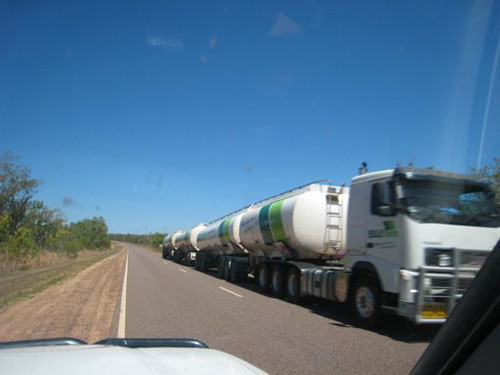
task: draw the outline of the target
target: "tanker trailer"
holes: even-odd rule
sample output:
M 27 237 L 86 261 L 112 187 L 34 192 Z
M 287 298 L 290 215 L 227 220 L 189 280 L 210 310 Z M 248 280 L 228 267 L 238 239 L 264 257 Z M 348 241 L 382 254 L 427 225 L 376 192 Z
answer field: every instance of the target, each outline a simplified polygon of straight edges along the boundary
M 171 235 L 169 244 L 168 245 L 169 258 L 177 262 L 179 261 L 178 259 L 180 252 L 179 254 L 178 251 L 176 256 L 176 251 L 178 248 L 179 241 L 181 241 L 182 240 L 184 235 L 183 231 L 179 230 L 177 231 Z
M 177 259 L 181 259 L 179 261 L 191 266 L 195 263 L 196 254 L 199 250 L 197 242 L 197 238 L 199 233 L 208 225 L 204 224 L 198 224 L 198 225 L 185 232 L 179 239 L 177 243 L 177 248 L 175 251 L 177 254 Z
M 172 257 L 174 262 L 179 263 L 183 260 L 186 252 L 184 250 L 187 246 L 189 234 L 189 231 L 184 231 L 186 232 L 182 232 L 176 237 L 175 242 L 175 250 L 174 248 Z
M 274 295 L 284 294 L 284 282 L 288 268 L 282 264 L 292 261 L 298 261 L 309 264 L 313 267 L 326 264 L 327 260 L 342 256 L 345 250 L 345 228 L 346 214 L 345 209 L 349 192 L 348 188 L 316 184 L 309 184 L 256 203 L 240 216 L 238 235 L 239 240 L 234 240 L 249 256 L 225 259 L 223 272 L 232 281 L 244 281 L 249 272 L 254 272 L 261 291 L 267 291 L 271 283 L 271 276 L 275 279 Z
M 234 234 L 239 231 L 239 223 L 243 212 L 247 209 L 242 209 L 220 218 L 213 221 L 198 234 L 198 245 L 200 250 L 196 256 L 195 268 L 204 272 L 210 268 L 217 267 L 217 273 L 218 277 L 224 277 L 224 266 L 220 264 L 224 261 L 223 255 L 238 256 L 246 252 L 239 243 L 239 234 Z
M 298 194 L 277 200 L 260 207 L 256 213 L 249 213 L 242 218 L 240 233 L 242 245 L 251 252 L 253 261 L 250 265 L 254 271 L 260 289 L 266 292 L 270 285 L 274 294 L 281 297 L 284 293 L 284 283 L 287 277 L 292 280 L 300 275 L 287 275 L 288 272 L 295 272 L 296 268 L 287 266 L 284 262 L 288 260 L 306 262 L 312 265 L 324 265 L 326 260 L 342 256 L 345 250 L 345 244 L 346 210 L 348 199 L 349 189 L 340 187 L 314 184 Z
M 164 239 L 162 245 L 162 258 L 164 259 L 168 259 L 169 255 L 169 243 L 170 245 L 172 235 L 167 235 Z

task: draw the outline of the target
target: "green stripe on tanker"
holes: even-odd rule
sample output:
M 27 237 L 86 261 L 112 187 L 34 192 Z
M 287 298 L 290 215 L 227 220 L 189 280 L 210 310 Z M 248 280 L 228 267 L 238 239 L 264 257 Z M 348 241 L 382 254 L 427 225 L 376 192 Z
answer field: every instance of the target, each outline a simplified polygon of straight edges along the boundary
M 270 207 L 269 218 L 270 216 L 270 224 L 273 237 L 275 242 L 285 241 L 287 237 L 283 226 L 282 215 L 281 211 L 284 200 L 283 199 L 276 202 L 273 202 Z
M 259 216 L 259 224 L 260 228 L 264 241 L 265 244 L 269 246 L 273 244 L 273 237 L 271 231 L 269 216 L 269 212 L 271 204 L 269 204 L 264 206 L 260 209 Z
M 229 243 L 231 239 L 230 237 L 229 230 L 229 226 L 230 220 L 229 218 L 225 220 L 219 225 L 218 234 L 219 232 L 219 237 L 222 243 Z
M 266 245 L 271 246 L 275 242 L 285 241 L 287 236 L 285 231 L 283 225 L 281 210 L 284 201 L 283 199 L 261 207 L 259 214 L 259 224 L 262 236 Z
M 224 221 L 223 238 L 226 243 L 228 243 L 232 240 L 231 239 L 229 232 L 229 228 L 230 220 L 229 218 Z

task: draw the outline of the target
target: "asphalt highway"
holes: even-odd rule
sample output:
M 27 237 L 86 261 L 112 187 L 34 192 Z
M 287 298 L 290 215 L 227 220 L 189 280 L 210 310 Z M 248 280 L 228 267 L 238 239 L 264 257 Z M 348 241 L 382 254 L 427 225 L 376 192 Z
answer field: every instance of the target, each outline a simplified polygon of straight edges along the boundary
M 192 268 L 161 259 L 161 255 L 132 245 L 126 245 L 128 249 L 128 268 L 125 295 L 125 315 L 124 336 L 129 337 L 183 337 L 199 339 L 213 348 L 225 351 L 242 358 L 272 374 L 405 374 L 409 372 L 426 347 L 436 331 L 435 327 L 414 326 L 402 319 L 394 317 L 388 318 L 383 327 L 373 331 L 355 327 L 344 307 L 326 301 L 308 300 L 299 305 L 290 303 L 256 292 L 253 284 L 233 284 L 217 278 L 212 274 L 204 274 Z

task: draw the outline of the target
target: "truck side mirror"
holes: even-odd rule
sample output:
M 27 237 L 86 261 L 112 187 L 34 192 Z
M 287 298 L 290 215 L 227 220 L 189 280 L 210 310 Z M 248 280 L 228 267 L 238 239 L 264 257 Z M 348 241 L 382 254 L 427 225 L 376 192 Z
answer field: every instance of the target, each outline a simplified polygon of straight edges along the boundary
M 393 193 L 392 185 L 388 182 L 384 182 L 380 183 L 376 183 L 372 185 L 371 209 L 371 213 L 375 215 L 386 216 L 394 216 L 396 213 L 396 208 L 394 204 Z
M 395 211 L 394 207 L 389 205 L 381 205 L 377 207 L 377 214 L 381 216 L 394 216 L 396 212 Z

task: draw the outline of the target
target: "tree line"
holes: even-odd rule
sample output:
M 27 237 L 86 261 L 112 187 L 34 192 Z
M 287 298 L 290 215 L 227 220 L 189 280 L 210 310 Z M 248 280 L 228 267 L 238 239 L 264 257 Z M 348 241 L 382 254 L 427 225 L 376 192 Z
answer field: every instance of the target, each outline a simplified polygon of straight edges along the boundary
M 494 157 L 492 165 L 487 165 L 479 169 L 472 169 L 471 172 L 491 184 L 493 192 L 495 196 L 495 203 L 496 207 L 500 210 L 500 158 Z
M 10 153 L 2 153 L 0 157 L 0 253 L 7 253 L 19 258 L 36 255 L 43 249 L 74 254 L 83 249 L 101 249 L 110 247 L 110 240 L 107 233 L 108 228 L 103 217 L 96 217 L 67 224 L 63 212 L 59 209 L 52 209 L 46 206 L 44 202 L 35 198 L 40 181 L 31 177 L 30 169 L 20 164 L 18 157 Z
M 165 233 L 153 233 L 147 234 L 142 235 L 136 234 L 111 234 L 109 235 L 112 240 L 120 241 L 125 242 L 157 248 L 162 244 L 163 240 L 166 235 Z

